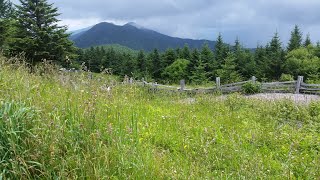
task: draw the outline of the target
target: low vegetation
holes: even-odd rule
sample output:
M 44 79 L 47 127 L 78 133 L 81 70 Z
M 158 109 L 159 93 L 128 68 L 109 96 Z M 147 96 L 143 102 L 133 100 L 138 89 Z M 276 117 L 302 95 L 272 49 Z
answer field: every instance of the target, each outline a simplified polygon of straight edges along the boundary
M 150 92 L 146 89 L 132 85 L 121 84 L 108 75 L 100 75 L 91 79 L 86 72 L 59 72 L 47 63 L 38 66 L 31 75 L 24 64 L 9 62 L 0 56 L 0 179 L 15 179 L 36 178 L 47 179 L 64 178 L 71 179 L 86 178 L 109 179 L 199 179 L 226 178 L 253 179 L 258 178 L 267 179 L 312 179 L 320 177 L 320 104 L 314 102 L 307 106 L 297 105 L 290 101 L 266 102 L 244 98 L 238 94 L 229 95 L 225 99 L 212 95 L 205 95 L 167 94 Z M 44 68 L 47 73 L 43 73 Z

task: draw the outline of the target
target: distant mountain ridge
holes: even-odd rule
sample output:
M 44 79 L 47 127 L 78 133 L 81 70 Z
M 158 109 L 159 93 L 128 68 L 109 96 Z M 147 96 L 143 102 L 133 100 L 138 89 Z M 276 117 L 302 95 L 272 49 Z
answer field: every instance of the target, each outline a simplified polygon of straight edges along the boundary
M 96 46 L 113 44 L 117 44 L 131 48 L 135 50 L 140 50 L 151 51 L 156 48 L 161 51 L 163 51 L 169 48 L 175 48 L 182 47 L 186 44 L 188 44 L 190 48 L 201 48 L 206 41 L 213 50 L 216 43 L 215 41 L 186 39 L 168 36 L 152 30 L 143 27 L 135 23 L 128 23 L 122 26 L 115 25 L 111 23 L 102 22 L 88 29 L 81 30 L 77 33 L 71 35 L 70 39 L 74 41 L 76 46 L 82 48 L 87 48 L 92 46 Z

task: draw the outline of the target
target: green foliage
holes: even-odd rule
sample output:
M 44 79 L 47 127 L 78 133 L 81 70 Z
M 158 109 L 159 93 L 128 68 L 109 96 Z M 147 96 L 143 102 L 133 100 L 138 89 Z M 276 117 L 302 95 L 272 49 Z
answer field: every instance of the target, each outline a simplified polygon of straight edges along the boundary
M 1 102 L 0 107 L 0 156 L 1 160 L 0 167 L 0 178 L 10 179 L 11 178 L 30 178 L 35 177 L 36 173 L 40 171 L 42 165 L 38 162 L 34 161 L 36 157 L 32 157 L 31 153 L 34 153 L 32 148 L 37 145 L 33 140 L 33 136 L 35 136 L 33 129 L 35 125 L 35 112 L 30 108 L 22 104 L 14 102 Z
M 0 50 L 4 48 L 3 46 L 4 46 L 7 40 L 10 36 L 9 30 L 10 32 L 10 26 L 12 22 L 13 9 L 12 4 L 10 1 L 6 0 L 0 0 Z
M 186 43 L 184 47 L 182 50 L 181 57 L 179 58 L 185 59 L 190 61 L 191 57 L 191 55 L 189 47 Z
M 300 48 L 302 45 L 302 33 L 301 33 L 299 28 L 296 24 L 294 28 L 294 29 L 291 33 L 291 37 L 289 41 L 287 49 L 288 51 L 292 51 L 292 50 Z
M 235 47 L 234 45 L 233 52 L 235 57 L 236 71 L 238 71 L 243 77 L 248 78 L 253 77 L 251 76 L 256 76 L 257 69 L 255 60 L 253 56 L 250 52 L 246 50 L 242 47 L 238 38 L 237 38 L 235 42 Z
M 285 59 L 285 53 L 283 49 L 282 50 L 282 45 L 278 33 L 275 33 L 270 43 L 267 45 L 266 50 L 266 55 L 268 59 L 267 61 L 269 66 L 268 69 L 269 71 L 265 73 L 269 79 L 279 79 L 283 71 L 283 66 Z
M 152 75 L 155 79 L 160 79 L 161 77 L 161 73 L 163 69 L 162 70 L 161 62 L 161 58 L 159 53 L 157 49 L 153 49 L 155 50 L 151 53 L 150 54 L 150 60 L 152 64 L 151 67 L 152 65 L 151 69 Z
M 260 93 L 261 91 L 261 84 L 257 82 L 248 82 L 244 84 L 241 88 L 243 93 L 246 94 L 251 94 Z
M 304 44 L 304 48 L 305 46 L 306 48 L 310 45 L 312 45 L 311 39 L 310 38 L 310 34 L 307 34 Z
M 4 179 L 254 179 L 258 177 L 262 179 L 316 179 L 320 177 L 319 130 L 320 126 L 319 101 L 308 105 L 301 105 L 288 101 L 268 101 L 246 98 L 238 94 L 221 97 L 205 94 L 201 94 L 190 97 L 186 94 L 150 93 L 143 87 L 121 84 L 110 79 L 110 75 L 96 73 L 93 79 L 89 79 L 86 72 L 72 73 L 59 73 L 53 69 L 51 74 L 38 75 L 34 73 L 30 74 L 24 66 L 17 64 L 9 65 L 8 60 L 0 56 L 0 115 L 0 123 L 4 128 L 0 130 L 1 144 L 15 152 L 10 154 L 11 159 L 1 157 L 0 170 L 0 177 Z M 13 140 L 18 139 L 19 146 L 15 146 L 16 143 L 5 143 L 6 136 Z M 106 90 L 106 86 L 113 86 L 110 91 Z M 6 164 L 11 164 L 15 167 L 11 169 Z
M 280 81 L 284 82 L 287 81 L 294 81 L 294 77 L 290 74 L 285 74 L 283 73 L 280 78 Z
M 225 59 L 228 55 L 228 47 L 223 41 L 221 33 L 219 33 L 219 34 L 216 41 L 215 50 L 215 59 L 218 64 L 218 68 L 221 68 L 221 65 L 225 63 L 224 62 Z
M 225 60 L 224 61 L 225 63 L 221 66 L 222 68 L 217 71 L 217 76 L 221 78 L 221 82 L 225 83 L 226 84 L 234 82 L 238 82 L 241 81 L 242 77 L 241 76 L 236 69 L 236 59 L 234 53 L 229 53 Z
M 287 54 L 286 59 L 284 66 L 285 72 L 289 74 L 291 74 L 295 77 L 300 76 L 305 76 L 306 79 L 310 78 L 313 75 L 317 75 L 320 71 L 320 59 L 314 55 L 314 50 L 313 46 L 308 48 L 300 48 L 292 51 Z
M 218 66 L 217 62 L 215 61 L 213 52 L 212 51 L 207 43 L 205 43 L 201 49 L 200 58 L 204 64 L 205 68 L 205 70 L 207 73 L 207 79 L 213 79 L 214 75 L 214 71 Z
M 178 82 L 182 79 L 186 79 L 188 74 L 187 70 L 189 62 L 188 60 L 182 59 L 177 59 L 177 60 L 165 69 L 162 75 L 163 77 L 171 82 Z
M 11 54 L 16 55 L 23 53 L 29 62 L 34 65 L 39 62 L 45 59 L 55 61 L 60 63 L 64 65 L 68 65 L 70 59 L 74 57 L 75 48 L 73 47 L 73 43 L 68 39 L 69 35 L 66 32 L 66 27 L 60 27 L 57 25 L 58 19 L 56 18 L 59 14 L 57 8 L 53 7 L 53 4 L 49 4 L 46 0 L 39 0 L 35 1 L 31 0 L 20 0 L 21 5 L 17 5 L 17 15 L 16 20 L 14 24 L 15 28 L 15 31 L 12 38 L 9 42 L 9 49 Z
M 198 59 L 194 66 L 195 66 L 193 70 L 192 71 L 191 82 L 198 85 L 206 84 L 208 81 L 206 74 L 207 74 L 205 70 L 205 65 L 201 59 Z

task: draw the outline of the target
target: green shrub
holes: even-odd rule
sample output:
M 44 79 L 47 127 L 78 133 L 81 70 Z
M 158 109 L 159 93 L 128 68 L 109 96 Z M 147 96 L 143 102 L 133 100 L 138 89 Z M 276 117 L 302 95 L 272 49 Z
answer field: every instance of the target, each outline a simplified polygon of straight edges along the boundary
M 242 92 L 245 94 L 253 94 L 261 92 L 261 84 L 257 82 L 253 83 L 254 82 L 249 82 L 245 83 L 242 87 Z
M 289 81 L 294 81 L 294 77 L 292 75 L 288 74 L 282 74 L 280 78 L 281 83 L 282 82 Z

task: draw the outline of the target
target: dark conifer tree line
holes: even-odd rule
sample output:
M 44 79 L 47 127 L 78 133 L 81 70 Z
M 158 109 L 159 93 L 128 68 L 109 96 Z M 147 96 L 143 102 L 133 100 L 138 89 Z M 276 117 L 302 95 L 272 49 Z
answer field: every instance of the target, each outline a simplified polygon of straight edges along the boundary
M 179 82 L 179 79 L 186 79 L 189 83 L 202 84 L 215 80 L 216 77 L 220 77 L 223 83 L 229 83 L 248 79 L 253 76 L 257 76 L 260 81 L 293 80 L 299 75 L 305 76 L 308 81 L 319 81 L 320 75 L 320 55 L 319 43 L 313 46 L 309 34 L 306 35 L 305 40 L 303 40 L 303 35 L 298 26 L 295 26 L 291 33 L 291 37 L 286 48 L 282 43 L 277 31 L 266 46 L 258 45 L 254 51 L 244 48 L 237 37 L 233 46 L 228 45 L 224 42 L 221 34 L 218 35 L 215 50 L 210 49 L 207 43 L 200 49 L 189 49 L 188 44 L 182 48 L 168 49 L 164 52 L 159 52 L 156 48 L 151 52 L 138 51 L 138 53 L 126 52 L 121 51 L 117 52 L 112 48 L 105 49 L 105 53 L 101 53 L 103 47 L 93 47 L 89 49 L 80 50 L 78 62 L 84 62 L 91 67 L 90 71 L 99 72 L 103 70 L 102 68 L 109 68 L 114 74 L 122 76 L 128 75 L 138 79 L 146 79 L 151 81 L 175 83 Z M 93 59 L 97 59 L 95 67 L 99 66 L 101 68 L 93 68 L 92 65 Z
M 305 76 L 305 79 L 312 82 L 319 82 L 320 76 L 320 42 L 314 44 L 309 34 L 305 35 L 301 32 L 300 28 L 296 24 L 291 33 L 291 38 L 286 46 L 282 42 L 277 32 L 265 46 L 259 44 L 254 51 L 244 48 L 237 37 L 233 45 L 228 45 L 224 42 L 221 34 L 218 34 L 214 50 L 209 48 L 209 44 L 205 43 L 200 49 L 190 49 L 187 43 L 184 47 L 174 49 L 170 48 L 163 52 L 156 49 L 150 52 L 141 51 L 119 50 L 118 46 L 100 47 L 92 47 L 88 49 L 77 49 L 69 39 L 69 34 L 66 33 L 66 27 L 58 26 L 58 9 L 45 0 L 20 0 L 19 5 L 14 5 L 7 0 L 0 0 L 0 49 L 6 56 L 24 55 L 30 65 L 34 65 L 44 60 L 49 60 L 66 67 L 80 67 L 83 63 L 90 71 L 98 73 L 106 70 L 112 74 L 124 77 L 126 75 L 139 79 L 143 78 L 150 81 L 155 81 L 165 83 L 176 83 L 181 79 L 186 79 L 189 83 L 200 84 L 215 81 L 215 77 L 221 77 L 222 83 L 229 83 L 248 79 L 252 76 L 256 76 L 260 81 L 289 80 L 295 79 L 299 75 Z

